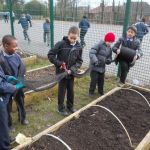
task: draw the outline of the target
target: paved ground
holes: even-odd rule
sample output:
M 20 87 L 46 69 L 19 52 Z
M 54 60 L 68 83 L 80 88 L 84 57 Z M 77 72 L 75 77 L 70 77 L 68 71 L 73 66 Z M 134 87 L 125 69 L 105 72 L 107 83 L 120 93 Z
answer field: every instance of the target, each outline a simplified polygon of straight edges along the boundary
M 42 27 L 43 21 L 33 21 L 33 27 L 29 29 L 29 34 L 31 38 L 31 42 L 29 44 L 28 42 L 24 40 L 21 26 L 16 21 L 15 24 L 15 36 L 17 37 L 19 44 L 20 47 L 25 51 L 43 56 L 47 57 L 46 56 L 49 49 L 45 43 L 43 43 L 43 32 Z M 142 48 L 144 55 L 141 60 L 139 60 L 135 66 L 131 70 L 129 74 L 128 79 L 131 80 L 135 79 L 140 81 L 141 85 L 142 84 L 150 85 L 150 48 L 149 44 L 150 40 L 150 32 L 149 34 L 145 36 L 142 46 Z M 85 39 L 87 44 L 87 45 L 84 49 L 83 60 L 84 58 L 84 66 L 88 66 L 89 62 L 89 51 L 92 45 L 93 45 L 97 42 L 103 37 L 106 32 L 112 31 L 116 34 L 117 38 L 122 34 L 122 26 L 112 25 L 105 25 L 95 24 L 93 23 L 87 34 Z M 76 22 L 68 22 L 56 21 L 55 24 L 55 43 L 60 40 L 62 39 L 63 35 L 67 35 L 68 30 L 70 26 L 74 25 L 78 25 L 78 23 Z M 10 34 L 10 25 L 6 24 L 2 21 L 0 21 L 0 39 L 6 34 Z M 107 67 L 107 72 L 111 74 L 116 74 L 117 71 L 117 67 L 113 64 Z

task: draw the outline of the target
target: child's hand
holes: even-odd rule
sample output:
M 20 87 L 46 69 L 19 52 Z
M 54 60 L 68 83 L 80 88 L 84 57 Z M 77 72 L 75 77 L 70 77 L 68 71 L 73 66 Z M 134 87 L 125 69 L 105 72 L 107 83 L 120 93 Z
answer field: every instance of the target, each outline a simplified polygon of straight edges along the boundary
M 7 82 L 12 83 L 10 82 L 18 83 L 19 81 L 16 77 L 12 76 L 8 76 L 7 81 Z
M 25 87 L 23 84 L 24 83 L 19 82 L 21 83 L 17 83 L 16 86 L 17 91 L 18 90 L 21 89 Z
M 117 49 L 117 53 L 116 51 L 117 55 L 119 55 L 121 50 L 119 49 Z
M 65 62 L 63 62 L 60 67 L 61 70 L 66 70 L 66 66 Z
M 71 73 L 71 70 L 67 70 L 68 75 L 72 74 Z
M 138 57 L 139 56 L 135 55 L 131 64 L 134 64 L 138 58 Z

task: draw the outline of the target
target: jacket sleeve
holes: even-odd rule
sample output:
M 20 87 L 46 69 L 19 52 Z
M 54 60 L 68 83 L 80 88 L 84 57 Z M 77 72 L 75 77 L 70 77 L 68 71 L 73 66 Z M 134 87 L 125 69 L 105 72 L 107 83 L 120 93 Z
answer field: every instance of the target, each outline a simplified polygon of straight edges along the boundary
M 48 53 L 48 57 L 49 61 L 55 65 L 56 67 L 60 67 L 62 63 L 62 62 L 57 59 L 57 55 L 61 49 L 62 41 L 55 44 L 57 45 L 53 46 L 55 47 L 51 49 Z
M 122 38 L 119 38 L 118 40 L 114 45 L 112 49 L 114 53 L 117 53 L 117 48 L 118 50 L 122 42 Z
M 137 38 L 135 42 L 135 43 L 137 47 L 136 52 L 136 53 L 138 57 L 138 59 L 143 56 L 143 53 L 141 49 L 141 45 L 139 40 Z
M 76 64 L 70 67 L 71 72 L 74 74 L 76 74 L 78 69 L 80 68 L 83 62 L 81 52 L 79 52 L 83 50 L 81 49 L 80 49 L 77 57 Z
M 90 60 L 92 64 L 96 63 L 98 60 L 97 56 L 96 55 L 99 48 L 99 44 L 97 44 L 93 47 L 92 47 L 89 53 Z
M 110 64 L 112 61 L 112 49 L 110 49 L 110 53 L 106 60 L 107 64 Z
M 144 35 L 146 35 L 149 31 L 147 26 L 145 24 L 145 30 Z
M 6 78 L 9 76 L 5 76 L 0 70 L 0 94 L 13 94 L 16 90 L 15 86 L 7 82 Z

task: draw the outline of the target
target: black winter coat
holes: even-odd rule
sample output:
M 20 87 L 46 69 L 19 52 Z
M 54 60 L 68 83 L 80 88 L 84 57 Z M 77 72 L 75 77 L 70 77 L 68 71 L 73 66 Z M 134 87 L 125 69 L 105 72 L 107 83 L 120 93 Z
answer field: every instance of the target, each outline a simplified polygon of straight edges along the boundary
M 67 69 L 72 71 L 72 75 L 77 73 L 78 68 L 80 68 L 82 64 L 83 61 L 81 57 L 82 49 L 82 48 L 78 41 L 74 46 L 71 45 L 68 39 L 68 37 L 63 37 L 62 41 L 61 41 L 57 43 L 56 44 L 48 53 L 48 57 L 49 61 L 55 65 L 56 69 L 56 74 L 58 74 L 64 72 L 64 70 L 61 70 L 60 67 L 63 62 L 67 63 L 66 64 Z

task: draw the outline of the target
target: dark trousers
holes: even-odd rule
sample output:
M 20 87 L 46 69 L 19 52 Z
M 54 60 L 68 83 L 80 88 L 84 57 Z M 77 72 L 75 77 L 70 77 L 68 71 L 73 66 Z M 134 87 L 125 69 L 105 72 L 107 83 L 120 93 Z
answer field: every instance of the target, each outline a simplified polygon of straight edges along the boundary
M 83 29 L 81 29 L 80 32 L 80 42 L 82 46 L 85 44 L 84 38 L 87 32 L 87 30 Z
M 9 150 L 10 148 L 9 149 L 10 141 L 9 132 L 8 125 L 8 121 L 7 117 L 8 119 L 7 110 L 7 105 L 2 103 L 5 103 L 1 101 L 0 102 L 0 150 Z
M 130 66 L 128 62 L 124 61 L 119 61 L 120 67 L 120 72 L 121 70 L 120 75 L 120 82 L 125 83 L 125 81 L 127 77 L 128 71 L 129 73 Z
M 67 93 L 67 108 L 72 108 L 74 103 L 74 77 L 68 77 L 70 78 L 65 78 L 60 81 L 58 87 L 58 109 L 59 111 L 63 111 L 65 108 L 64 102 L 66 91 Z
M 91 94 L 93 94 L 96 88 L 96 84 L 98 86 L 98 90 L 99 94 L 103 95 L 104 93 L 103 86 L 104 88 L 104 81 L 105 73 L 100 73 L 96 71 L 91 71 L 90 75 L 91 79 L 90 87 L 89 92 Z
M 26 119 L 26 114 L 24 104 L 24 96 L 25 98 L 24 93 L 22 89 L 20 90 L 18 90 L 14 98 L 17 106 L 18 114 L 18 119 L 21 123 L 22 122 Z M 11 115 L 12 109 L 12 102 L 13 102 L 12 98 L 11 98 L 7 106 L 8 116 L 8 126 L 11 127 L 12 125 L 12 119 Z

